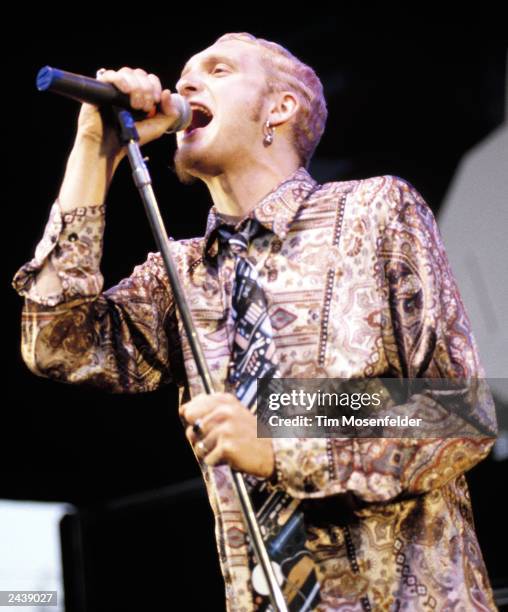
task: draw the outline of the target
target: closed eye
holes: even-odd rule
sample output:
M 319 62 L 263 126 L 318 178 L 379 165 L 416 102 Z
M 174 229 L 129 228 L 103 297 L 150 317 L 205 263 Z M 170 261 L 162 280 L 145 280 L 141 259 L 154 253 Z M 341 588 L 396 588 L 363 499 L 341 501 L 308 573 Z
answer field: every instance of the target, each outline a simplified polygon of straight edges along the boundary
M 226 66 L 220 65 L 216 65 L 213 70 L 212 73 L 213 74 L 221 73 L 225 73 L 229 70 L 228 69 Z

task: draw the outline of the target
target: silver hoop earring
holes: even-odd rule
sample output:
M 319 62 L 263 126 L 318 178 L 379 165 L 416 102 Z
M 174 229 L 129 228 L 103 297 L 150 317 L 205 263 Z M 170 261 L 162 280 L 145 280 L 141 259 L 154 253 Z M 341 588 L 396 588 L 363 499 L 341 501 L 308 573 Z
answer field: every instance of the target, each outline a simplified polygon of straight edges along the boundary
M 268 119 L 264 125 L 263 131 L 264 135 L 263 143 L 265 147 L 270 146 L 273 142 L 275 129 L 270 123 Z

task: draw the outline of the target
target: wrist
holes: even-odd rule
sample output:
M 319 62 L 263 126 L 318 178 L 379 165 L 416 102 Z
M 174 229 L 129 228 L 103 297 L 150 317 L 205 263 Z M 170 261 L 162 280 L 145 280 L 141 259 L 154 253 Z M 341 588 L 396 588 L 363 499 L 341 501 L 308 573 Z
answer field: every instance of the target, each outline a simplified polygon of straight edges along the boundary
M 64 176 L 58 196 L 60 208 L 63 213 L 69 212 L 78 207 L 103 204 L 109 186 L 121 157 L 112 150 L 105 150 L 102 144 L 85 135 L 78 134 L 68 159 Z
M 117 136 L 113 133 L 109 136 L 103 138 L 85 131 L 78 130 L 75 139 L 72 151 L 79 154 L 105 161 L 115 169 L 126 154 L 126 148 L 121 146 Z

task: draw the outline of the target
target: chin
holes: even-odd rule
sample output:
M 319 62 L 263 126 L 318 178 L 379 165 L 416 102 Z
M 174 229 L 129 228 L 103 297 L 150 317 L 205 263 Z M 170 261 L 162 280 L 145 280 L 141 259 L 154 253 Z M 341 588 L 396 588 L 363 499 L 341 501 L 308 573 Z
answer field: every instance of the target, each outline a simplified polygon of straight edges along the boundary
M 184 146 L 176 150 L 174 157 L 174 166 L 178 179 L 184 184 L 190 184 L 194 183 L 199 179 L 204 180 L 206 177 L 217 176 L 223 172 L 222 166 L 216 159 L 212 159 L 212 155 L 202 151 L 193 150 Z
M 184 184 L 191 184 L 197 181 L 199 177 L 198 169 L 201 165 L 201 160 L 203 153 L 199 154 L 199 153 L 188 148 L 184 146 L 176 149 L 174 156 L 174 166 L 178 179 Z
M 182 184 L 189 185 L 198 181 L 198 177 L 190 173 L 188 169 L 188 164 L 183 163 L 177 151 L 174 157 L 174 170 L 179 180 Z

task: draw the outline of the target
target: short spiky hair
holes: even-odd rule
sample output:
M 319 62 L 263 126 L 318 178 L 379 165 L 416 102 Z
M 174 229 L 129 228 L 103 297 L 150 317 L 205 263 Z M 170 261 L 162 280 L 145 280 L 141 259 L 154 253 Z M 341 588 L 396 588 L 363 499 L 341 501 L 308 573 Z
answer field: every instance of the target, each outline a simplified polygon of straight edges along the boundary
M 262 61 L 267 72 L 267 84 L 270 91 L 282 91 L 287 88 L 297 94 L 300 103 L 300 107 L 293 123 L 293 133 L 294 145 L 303 167 L 308 167 L 310 161 L 323 133 L 327 117 L 327 109 L 321 82 L 312 68 L 302 62 L 286 49 L 277 43 L 258 38 L 248 33 L 227 33 L 217 39 L 216 43 L 231 40 L 239 40 L 254 44 L 259 47 L 262 52 Z

